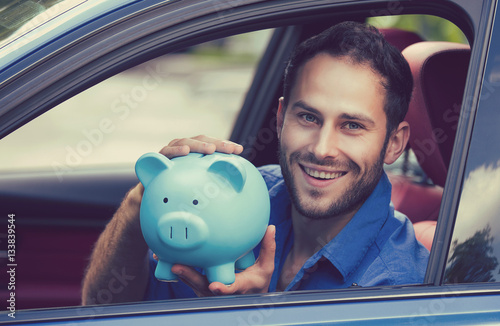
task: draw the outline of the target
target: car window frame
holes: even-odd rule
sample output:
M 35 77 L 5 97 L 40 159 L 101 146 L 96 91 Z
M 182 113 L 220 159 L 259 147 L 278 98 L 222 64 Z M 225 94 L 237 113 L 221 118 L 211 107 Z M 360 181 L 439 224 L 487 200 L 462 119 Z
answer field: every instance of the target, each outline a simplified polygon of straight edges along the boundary
M 453 192 L 458 198 L 459 202 L 454 212 L 453 225 L 453 229 L 450 235 L 450 244 L 457 223 L 463 221 L 459 211 L 462 197 L 462 191 L 467 185 L 465 184 L 467 175 L 472 172 L 467 163 L 473 156 L 470 152 L 478 153 L 474 145 L 481 143 L 481 137 L 474 133 L 474 128 L 479 130 L 485 127 L 481 123 L 481 117 L 484 121 L 484 116 L 491 117 L 486 113 L 491 111 L 491 107 L 497 108 L 490 97 L 495 91 L 490 87 L 495 87 L 495 84 L 488 80 L 497 59 L 500 53 L 499 46 L 499 37 L 500 29 L 498 25 L 499 20 L 498 9 L 495 15 L 495 10 L 490 11 L 492 14 L 490 19 L 494 22 L 491 30 L 487 31 L 489 38 L 488 44 L 485 44 L 483 49 L 487 54 L 481 67 L 482 73 L 478 78 L 478 87 L 472 97 L 468 97 L 464 94 L 463 104 L 461 110 L 461 115 L 469 115 L 470 119 L 464 128 L 467 128 L 467 137 L 455 144 L 454 147 L 459 146 L 466 148 L 464 155 L 460 157 L 460 181 L 460 192 Z M 445 269 L 436 276 L 444 282 L 446 270 L 449 265 L 447 263 Z M 447 259 L 453 254 L 452 249 L 448 247 Z M 490 282 L 500 283 L 499 279 Z M 500 235 L 500 234 L 492 234 L 492 237 Z M 452 181 L 447 179 L 447 184 Z M 499 258 L 498 254 L 494 258 Z M 481 159 L 485 156 L 479 156 Z M 497 275 L 500 272 L 495 271 Z
M 466 161 L 476 112 L 480 93 L 483 83 L 483 79 L 489 45 L 496 8 L 496 3 L 491 2 L 489 11 L 484 12 L 482 19 L 488 21 L 488 24 L 480 24 L 476 29 L 475 37 L 471 45 L 471 54 L 462 103 L 454 144 L 440 208 L 439 217 L 437 223 L 427 271 L 424 283 L 431 284 L 438 286 L 443 284 L 448 253 L 459 204 L 459 200 L 462 189 Z
M 314 8 L 307 8 L 308 1 L 273 1 L 267 4 L 256 1 L 252 4 L 221 9 L 214 5 L 218 2 L 201 3 L 189 0 L 170 3 L 163 2 L 153 7 L 149 7 L 104 31 L 96 32 L 90 24 L 76 33 L 84 35 L 79 41 L 61 51 L 37 61 L 27 58 L 17 64 L 19 73 L 0 88 L 0 99 L 8 92 L 25 83 L 30 76 L 44 70 L 50 63 L 58 63 L 53 69 L 64 67 L 82 60 L 96 45 L 91 46 L 89 36 L 99 32 L 102 40 L 111 40 L 106 48 L 107 54 L 91 63 L 87 60 L 71 68 L 65 78 L 56 79 L 52 76 L 48 88 L 32 90 L 30 99 L 24 102 L 12 99 L 19 94 L 14 92 L 8 96 L 9 102 L 4 114 L 7 119 L 0 124 L 1 137 L 66 99 L 106 78 L 168 50 L 236 33 L 250 31 L 256 28 L 270 28 L 291 23 L 296 15 L 302 10 L 308 14 L 334 8 L 356 12 L 362 4 L 356 3 L 351 4 L 339 1 L 318 1 Z M 469 114 L 461 115 L 445 189 L 432 253 L 424 285 L 414 286 L 378 287 L 366 289 L 330 290 L 299 293 L 272 294 L 259 296 L 239 296 L 232 298 L 219 298 L 208 300 L 169 301 L 169 308 L 165 308 L 165 302 L 128 304 L 97 307 L 81 307 L 61 309 L 60 318 L 91 317 L 117 315 L 142 315 L 146 313 L 172 313 L 182 311 L 233 309 L 237 307 L 264 307 L 269 305 L 269 298 L 278 297 L 284 299 L 272 304 L 292 307 L 296 305 L 357 302 L 395 298 L 429 298 L 444 297 L 449 298 L 483 292 L 487 295 L 500 293 L 500 284 L 443 285 L 443 275 L 460 193 L 468 147 L 484 71 L 494 11 L 488 11 L 496 6 L 496 1 L 484 0 L 485 14 L 471 18 L 474 32 L 472 52 L 464 98 L 471 98 Z M 139 19 L 150 17 L 146 24 L 137 29 L 133 37 L 120 40 L 113 33 L 126 27 L 131 28 Z M 198 9 L 188 21 L 176 25 L 172 22 L 165 22 L 160 26 L 151 27 L 156 23 L 185 13 L 194 8 Z M 430 5 L 424 12 L 443 15 L 444 6 Z M 49 318 L 45 311 L 27 312 L 32 319 Z M 374 10 L 386 8 L 387 1 L 371 1 Z M 413 9 L 409 3 L 406 12 L 417 13 L 423 9 L 417 6 Z M 43 51 L 49 52 L 58 45 L 53 43 Z M 146 33 L 148 29 L 150 34 L 140 39 L 138 35 Z M 167 35 L 161 35 L 167 28 L 171 28 Z M 63 90 L 57 88 L 63 84 L 67 85 Z M 243 27 L 239 20 L 248 21 Z M 191 24 L 196 24 L 196 29 L 190 29 Z M 89 48 L 82 53 L 81 48 Z M 19 112 L 13 110 L 20 106 Z M 121 10 L 133 10 L 127 7 Z M 100 74 L 92 76 L 98 70 Z

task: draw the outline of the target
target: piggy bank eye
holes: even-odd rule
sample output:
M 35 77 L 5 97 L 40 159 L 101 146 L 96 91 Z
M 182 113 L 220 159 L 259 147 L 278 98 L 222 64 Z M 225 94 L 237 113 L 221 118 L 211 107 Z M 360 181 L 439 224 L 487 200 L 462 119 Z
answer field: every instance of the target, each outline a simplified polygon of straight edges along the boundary
M 168 198 L 166 196 L 163 200 L 164 203 L 167 203 L 168 202 Z
M 194 199 L 196 200 L 193 200 L 193 205 L 197 205 L 198 204 L 198 200 Z

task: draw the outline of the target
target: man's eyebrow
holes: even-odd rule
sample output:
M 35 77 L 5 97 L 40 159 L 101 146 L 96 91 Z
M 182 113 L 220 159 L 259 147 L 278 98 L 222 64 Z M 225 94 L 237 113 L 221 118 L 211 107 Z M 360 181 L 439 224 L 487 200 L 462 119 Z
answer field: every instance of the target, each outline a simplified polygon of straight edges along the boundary
M 341 118 L 347 120 L 352 120 L 362 122 L 366 124 L 375 125 L 375 124 L 374 120 L 370 117 L 364 114 L 360 113 L 349 114 L 347 113 L 343 113 L 342 115 L 341 113 Z
M 316 109 L 308 105 L 304 102 L 301 99 L 293 104 L 292 108 L 298 108 L 306 110 L 314 114 L 319 115 L 320 115 L 320 112 Z

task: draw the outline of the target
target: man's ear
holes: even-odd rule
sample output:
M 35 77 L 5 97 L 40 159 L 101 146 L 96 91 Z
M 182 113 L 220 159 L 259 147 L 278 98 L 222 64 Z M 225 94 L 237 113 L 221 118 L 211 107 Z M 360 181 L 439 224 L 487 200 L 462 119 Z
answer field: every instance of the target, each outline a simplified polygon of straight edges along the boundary
M 390 137 L 388 142 L 384 159 L 384 164 L 391 164 L 395 162 L 404 151 L 407 145 L 409 139 L 410 131 L 410 127 L 408 122 L 404 121 L 399 124 L 396 130 L 393 131 Z
M 284 116 L 284 103 L 283 105 L 284 99 L 285 98 L 281 97 L 279 99 L 279 104 L 277 114 L 277 132 L 278 138 L 280 138 L 281 130 L 283 126 Z

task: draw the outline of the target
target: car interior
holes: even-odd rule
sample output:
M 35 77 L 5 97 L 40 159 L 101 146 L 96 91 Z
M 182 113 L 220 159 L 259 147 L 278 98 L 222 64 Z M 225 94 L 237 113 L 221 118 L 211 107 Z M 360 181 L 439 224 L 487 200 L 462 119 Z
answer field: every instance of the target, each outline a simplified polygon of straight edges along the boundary
M 404 196 L 406 201 L 395 203 L 395 208 L 403 212 L 412 220 L 417 238 L 423 244 L 430 250 L 438 217 L 443 187 L 445 186 L 446 177 L 455 138 L 456 125 L 460 112 L 470 56 L 470 46 L 448 42 L 422 42 L 410 46 L 404 50 L 403 54 L 409 63 L 413 74 L 415 86 L 413 97 L 406 118 L 411 126 L 411 133 L 409 141 L 409 146 L 419 153 L 417 156 L 419 164 L 435 185 L 430 187 L 411 188 Z M 403 183 L 393 182 L 393 195 L 394 201 L 397 193 L 403 193 L 402 188 L 410 189 Z
M 82 168 L 68 175 L 63 182 L 54 181 L 49 172 L 13 173 L 0 175 L 0 207 L 14 207 L 18 220 L 18 239 L 17 248 L 19 264 L 23 266 L 17 276 L 19 286 L 16 293 L 19 309 L 73 306 L 80 304 L 81 282 L 95 241 L 129 189 L 138 182 L 133 170 L 119 169 L 86 170 Z M 460 110 L 468 67 L 470 52 L 470 46 L 456 43 L 428 41 L 416 33 L 394 28 L 380 29 L 389 42 L 401 50 L 411 67 L 415 84 L 414 95 L 406 118 L 412 127 L 407 152 L 413 152 L 426 176 L 425 181 L 416 181 L 410 174 L 388 172 L 393 186 L 392 199 L 395 209 L 407 215 L 414 224 L 417 238 L 430 250 L 439 213 L 442 194 L 454 141 L 455 132 Z M 257 166 L 277 163 L 277 139 L 274 125 L 278 99 L 281 95 L 281 78 L 287 53 L 299 42 L 336 23 L 338 18 L 312 23 L 276 28 L 257 68 L 231 135 L 231 140 L 243 144 L 246 148 L 243 154 Z M 352 20 L 364 21 L 365 17 L 353 16 Z M 255 107 L 261 107 L 257 113 Z M 408 160 L 406 155 L 401 160 Z
M 380 29 L 387 40 L 402 52 L 409 63 L 414 79 L 414 94 L 405 120 L 410 123 L 411 129 L 407 151 L 413 150 L 420 166 L 432 183 L 416 182 L 406 175 L 387 173 L 393 186 L 392 199 L 395 209 L 407 215 L 414 225 L 417 239 L 430 251 L 439 213 L 443 189 L 454 143 L 455 133 L 461 106 L 470 56 L 470 46 L 451 42 L 424 41 L 417 33 L 394 29 Z M 267 164 L 277 164 L 277 147 L 275 143 L 270 143 L 262 150 L 266 152 L 254 161 L 257 166 Z M 271 122 L 276 111 L 270 109 L 266 120 Z

